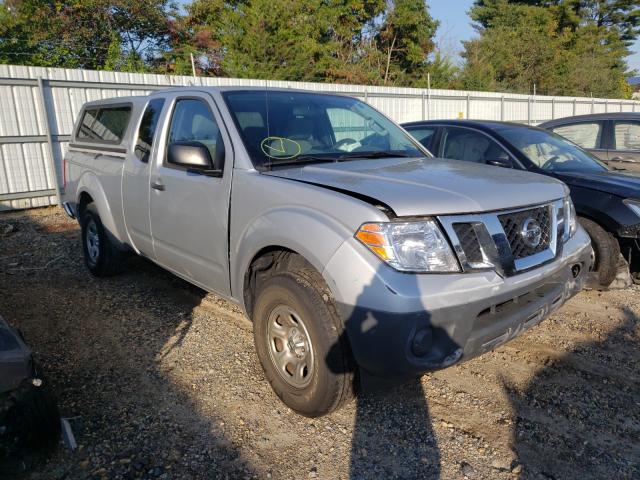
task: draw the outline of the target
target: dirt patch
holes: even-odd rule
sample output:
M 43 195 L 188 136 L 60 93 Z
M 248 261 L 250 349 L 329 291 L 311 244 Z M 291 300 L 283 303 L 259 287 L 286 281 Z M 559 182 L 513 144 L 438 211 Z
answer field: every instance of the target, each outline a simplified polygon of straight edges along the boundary
M 8 223 L 14 228 L 0 237 L 0 313 L 22 330 L 56 390 L 62 415 L 70 419 L 80 447 L 74 454 L 62 447 L 43 459 L 24 458 L 19 469 L 3 478 L 57 479 L 68 478 L 173 478 L 378 479 L 382 478 L 559 479 L 640 478 L 640 288 L 608 292 L 583 292 L 541 325 L 503 347 L 470 362 L 431 375 L 385 394 L 365 396 L 328 417 L 311 420 L 295 415 L 278 400 L 266 382 L 254 353 L 250 327 L 234 308 L 145 261 L 134 257 L 123 275 L 101 280 L 91 277 L 82 264 L 78 225 L 53 208 L 0 215 L 0 233 Z

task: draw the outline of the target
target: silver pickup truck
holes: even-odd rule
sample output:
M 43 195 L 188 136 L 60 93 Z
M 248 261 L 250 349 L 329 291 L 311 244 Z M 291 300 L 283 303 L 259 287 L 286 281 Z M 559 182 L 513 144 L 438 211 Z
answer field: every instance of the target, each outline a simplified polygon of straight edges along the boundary
M 87 103 L 81 110 L 64 162 L 64 208 L 81 223 L 85 264 L 97 277 L 118 272 L 128 251 L 141 255 L 199 287 L 239 304 L 252 322 L 257 355 L 275 392 L 291 409 L 308 416 L 321 416 L 341 406 L 359 388 L 401 381 L 466 360 L 498 346 L 541 321 L 579 290 L 592 263 L 589 236 L 578 226 L 567 187 L 559 181 L 534 174 L 434 158 L 397 125 L 365 103 L 350 97 L 282 89 L 192 87 L 163 91 L 147 96 L 117 98 Z

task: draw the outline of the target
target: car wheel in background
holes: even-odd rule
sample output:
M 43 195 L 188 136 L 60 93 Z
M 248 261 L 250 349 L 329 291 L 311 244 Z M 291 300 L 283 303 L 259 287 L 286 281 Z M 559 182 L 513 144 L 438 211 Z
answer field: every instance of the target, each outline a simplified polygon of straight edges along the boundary
M 605 230 L 599 225 L 591 220 L 583 217 L 579 217 L 579 222 L 590 236 L 595 256 L 595 261 L 593 269 L 596 274 L 596 280 L 598 285 L 605 288 L 609 286 L 616 277 L 620 252 L 619 244 L 613 235 Z
M 286 405 L 298 413 L 311 417 L 321 416 L 337 409 L 354 396 L 355 364 L 345 337 L 342 321 L 338 314 L 322 277 L 314 269 L 303 269 L 298 271 L 279 271 L 264 280 L 258 290 L 253 310 L 254 338 L 257 353 L 267 378 L 275 392 Z

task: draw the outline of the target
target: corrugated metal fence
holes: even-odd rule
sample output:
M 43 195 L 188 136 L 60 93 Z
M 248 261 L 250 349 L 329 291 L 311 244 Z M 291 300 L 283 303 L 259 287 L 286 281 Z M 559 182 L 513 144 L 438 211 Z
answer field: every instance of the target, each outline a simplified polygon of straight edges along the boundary
M 399 122 L 427 119 L 450 118 L 468 118 L 513 121 L 534 124 L 551 119 L 579 114 L 622 111 L 640 111 L 639 102 L 588 98 L 536 96 L 432 89 L 418 89 L 313 83 L 176 76 L 0 65 L 0 210 L 50 205 L 57 203 L 57 190 L 62 181 L 60 168 L 76 116 L 84 102 L 109 97 L 147 94 L 154 90 L 172 86 L 193 85 L 217 86 L 242 85 L 294 88 L 348 94 L 364 100 Z

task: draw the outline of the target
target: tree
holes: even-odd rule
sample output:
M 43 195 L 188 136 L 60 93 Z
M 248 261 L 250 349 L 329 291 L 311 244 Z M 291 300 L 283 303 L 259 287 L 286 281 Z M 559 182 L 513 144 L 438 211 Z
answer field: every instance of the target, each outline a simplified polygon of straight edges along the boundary
M 383 80 L 384 85 L 394 78 L 399 78 L 401 83 L 411 85 L 426 77 L 429 64 L 429 56 L 434 53 L 435 49 L 434 39 L 439 23 L 430 16 L 425 0 L 397 0 L 390 3 L 383 22 L 377 37 L 379 48 L 385 56 L 385 66 Z
M 608 26 L 586 19 L 574 20 L 572 15 L 576 14 L 572 0 L 551 2 L 495 0 L 480 0 L 471 10 L 470 15 L 476 22 L 479 37 L 464 43 L 465 50 L 463 56 L 466 61 L 461 82 L 467 88 L 495 89 L 520 93 L 531 93 L 534 83 L 539 93 L 555 95 L 591 95 L 610 97 L 622 97 L 629 93 L 623 88 L 626 70 L 625 58 L 628 54 L 623 33 L 613 25 Z M 542 7 L 536 3 L 546 3 Z
M 575 31 L 586 24 L 604 28 L 608 31 L 614 30 L 619 32 L 621 39 L 629 45 L 640 33 L 640 0 L 476 0 L 471 12 L 471 18 L 484 28 L 490 27 L 494 18 L 499 15 L 500 10 L 509 5 L 518 5 L 535 6 L 547 8 L 556 17 L 559 31 L 568 28 Z
M 35 0 L 12 0 L 0 4 L 0 62 L 73 68 L 89 68 L 96 69 L 109 68 L 146 69 L 148 59 L 167 44 L 169 19 L 174 7 L 166 0 L 119 0 L 108 2 L 104 0 L 74 0 L 65 2 L 58 0 L 39 1 Z

